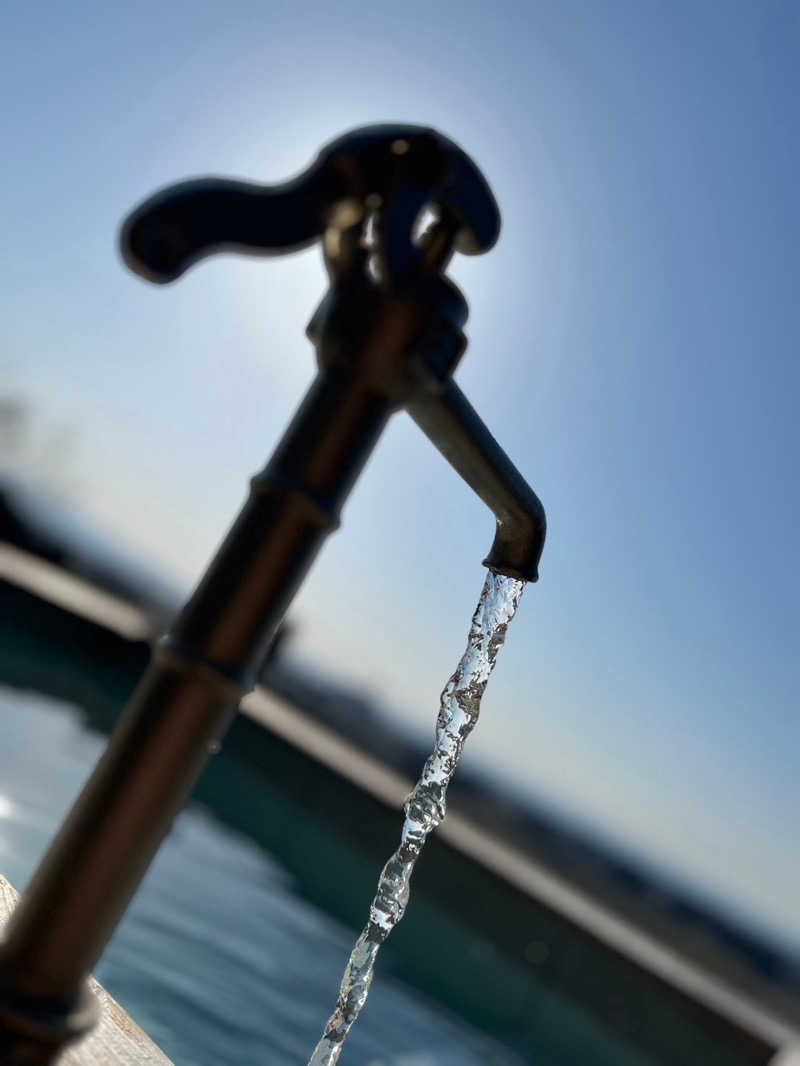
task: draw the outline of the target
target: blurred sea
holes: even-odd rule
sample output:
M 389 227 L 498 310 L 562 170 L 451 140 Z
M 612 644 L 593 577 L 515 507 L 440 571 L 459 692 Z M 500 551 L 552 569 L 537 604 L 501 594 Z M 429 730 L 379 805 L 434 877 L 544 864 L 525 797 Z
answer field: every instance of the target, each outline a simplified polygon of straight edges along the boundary
M 352 945 L 354 933 L 298 895 L 291 875 L 263 850 L 214 820 L 205 810 L 191 804 L 178 819 L 95 973 L 97 978 L 178 1066 L 301 1066 L 306 1063 L 335 1001 L 342 970 Z M 105 744 L 103 739 L 85 729 L 76 710 L 51 699 L 0 686 L 0 871 L 21 891 Z M 392 977 L 381 974 L 379 965 L 367 1007 L 350 1037 L 341 1062 L 353 1066 L 519 1066 L 520 1060 L 511 1052 Z

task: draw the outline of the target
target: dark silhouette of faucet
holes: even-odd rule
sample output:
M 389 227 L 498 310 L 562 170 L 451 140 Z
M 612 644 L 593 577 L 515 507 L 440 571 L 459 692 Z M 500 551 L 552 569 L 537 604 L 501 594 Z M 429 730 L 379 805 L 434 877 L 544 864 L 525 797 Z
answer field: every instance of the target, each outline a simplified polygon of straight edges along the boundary
M 169 283 L 204 256 L 225 250 L 276 256 L 321 239 L 331 285 L 307 328 L 318 356 L 319 372 L 267 466 L 252 479 L 250 496 L 197 589 L 167 634 L 163 637 L 102 758 L 44 859 L 11 921 L 0 954 L 0 1059 L 8 1066 L 49 1064 L 65 1042 L 86 1030 L 94 1016 L 84 984 L 166 833 L 253 681 L 275 631 L 326 535 L 338 526 L 341 508 L 392 412 L 404 408 L 497 517 L 496 535 L 485 565 L 499 573 L 534 582 L 546 532 L 543 507 L 451 378 L 465 347 L 466 301 L 443 272 L 454 250 L 479 255 L 495 244 L 501 223 L 497 206 L 482 173 L 459 147 L 430 128 L 381 124 L 356 130 L 328 144 L 306 171 L 284 185 L 265 187 L 222 179 L 200 179 L 169 187 L 141 204 L 125 222 L 121 235 L 122 256 L 131 269 L 152 282 Z M 426 211 L 432 221 L 418 233 Z

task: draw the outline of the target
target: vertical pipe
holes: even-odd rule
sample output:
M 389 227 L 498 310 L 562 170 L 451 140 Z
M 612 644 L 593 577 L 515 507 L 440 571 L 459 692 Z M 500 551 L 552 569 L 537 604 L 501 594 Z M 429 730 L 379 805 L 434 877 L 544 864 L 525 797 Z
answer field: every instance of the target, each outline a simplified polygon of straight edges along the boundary
M 327 534 L 338 526 L 340 509 L 392 412 L 390 402 L 342 371 L 321 370 L 265 470 L 253 479 L 250 496 L 197 590 L 153 655 L 152 660 L 107 748 L 12 917 L 0 956 L 0 1016 L 5 1028 L 0 1040 L 4 1063 L 47 1064 L 70 1034 L 68 1016 L 80 999 L 84 981 L 101 954 L 175 816 L 191 792 L 213 748 L 226 731 L 242 695 L 251 687 L 267 645 Z M 53 1021 L 52 1047 L 30 1036 L 33 1019 L 43 1014 L 62 1019 L 61 1028 Z

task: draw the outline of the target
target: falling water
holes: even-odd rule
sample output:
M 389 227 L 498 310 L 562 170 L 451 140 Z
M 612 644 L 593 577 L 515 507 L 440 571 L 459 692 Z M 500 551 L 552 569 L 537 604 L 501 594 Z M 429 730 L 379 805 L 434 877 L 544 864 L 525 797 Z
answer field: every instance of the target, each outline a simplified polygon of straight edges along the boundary
M 466 650 L 442 694 L 436 728 L 435 747 L 404 806 L 405 816 L 400 845 L 382 870 L 367 924 L 356 942 L 343 975 L 337 1005 L 309 1062 L 309 1066 L 333 1066 L 338 1061 L 345 1039 L 366 1002 L 379 949 L 403 916 L 408 901 L 411 876 L 417 859 L 428 836 L 444 818 L 446 809 L 446 790 L 459 762 L 464 744 L 478 719 L 481 699 L 508 626 L 517 609 L 524 585 L 523 581 L 495 574 L 489 571 L 472 621 Z

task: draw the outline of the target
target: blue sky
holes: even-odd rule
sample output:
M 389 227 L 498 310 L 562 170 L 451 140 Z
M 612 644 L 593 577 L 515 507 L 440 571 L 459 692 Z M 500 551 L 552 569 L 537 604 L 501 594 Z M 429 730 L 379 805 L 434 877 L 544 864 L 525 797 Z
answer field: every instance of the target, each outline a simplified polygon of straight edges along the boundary
M 456 379 L 546 504 L 551 529 L 538 585 L 528 590 L 490 688 L 468 757 L 799 943 L 798 882 L 797 555 L 798 157 L 800 12 L 794 3 L 625 2 L 360 4 L 203 2 L 192 4 L 19 4 L 2 15 L 5 166 L 1 174 L 5 271 L 0 360 L 8 390 L 34 403 L 42 437 L 64 429 L 72 441 L 61 458 L 84 512 L 125 544 L 187 585 L 196 579 L 315 371 L 304 327 L 326 285 L 317 248 L 283 260 L 219 258 L 160 290 L 127 275 L 115 251 L 116 230 L 128 209 L 159 185 L 206 172 L 276 182 L 304 167 L 321 144 L 354 125 L 389 120 L 430 123 L 479 160 L 505 216 L 502 240 L 487 257 L 454 261 L 451 272 L 470 300 L 469 349 Z M 404 414 L 395 417 L 296 604 L 297 654 L 373 691 L 417 730 L 431 735 L 439 691 L 461 652 L 494 523 Z

